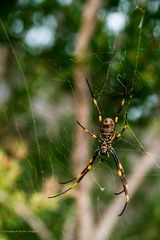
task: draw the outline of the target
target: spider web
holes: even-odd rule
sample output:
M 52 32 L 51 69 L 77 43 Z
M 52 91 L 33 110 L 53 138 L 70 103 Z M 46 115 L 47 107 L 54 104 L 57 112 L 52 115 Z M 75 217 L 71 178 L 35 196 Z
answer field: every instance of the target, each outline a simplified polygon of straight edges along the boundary
M 158 155 L 156 156 L 151 153 L 147 150 L 147 139 L 142 139 L 135 133 L 133 128 L 128 123 L 127 136 L 121 138 L 121 142 L 122 140 L 124 146 L 120 148 L 121 144 L 116 144 L 116 150 L 121 153 L 123 161 L 124 161 L 124 154 L 120 151 L 122 151 L 128 154 L 129 157 L 131 153 L 131 160 L 133 156 L 133 151 L 138 159 L 138 155 L 143 155 L 151 161 L 157 170 L 149 174 L 150 178 L 157 178 L 159 175 L 159 169 L 160 165 L 159 164 Z M 113 166 L 111 167 L 107 164 L 105 167 L 107 168 L 110 175 L 110 180 L 105 181 L 102 186 L 99 177 L 95 177 L 94 172 L 92 176 L 94 181 L 97 185 L 101 191 L 99 193 L 96 199 L 97 203 L 97 210 L 99 218 L 103 218 L 102 209 L 105 208 L 105 204 L 102 199 L 103 199 L 102 195 L 104 194 L 104 190 L 109 192 L 117 189 L 116 171 L 113 170 Z M 141 47 L 142 36 L 144 16 L 143 13 L 138 26 L 139 32 L 137 39 L 137 46 L 135 62 L 131 84 L 129 84 L 131 88 L 131 96 L 133 90 L 134 93 L 134 88 L 143 77 L 139 70 L 139 59 L 142 54 L 143 56 L 143 50 Z M 135 108 L 132 106 L 137 100 L 135 96 L 132 95 L 126 110 L 128 112 L 128 122 L 130 122 L 129 120 L 134 121 L 139 118 L 139 114 L 135 112 Z M 99 99 L 101 99 L 104 92 L 106 92 L 106 84 L 108 80 L 109 82 L 110 69 L 112 69 L 112 64 L 114 64 L 114 60 L 111 58 L 108 69 L 107 74 L 106 80 L 104 81 L 102 90 L 101 90 L 99 95 Z M 152 99 L 150 103 L 150 107 L 152 108 L 154 104 L 157 105 L 158 101 L 157 97 L 155 95 L 152 91 L 146 101 Z M 119 231 L 124 230 L 124 232 L 128 230 L 126 223 L 128 223 L 128 218 L 127 221 L 122 221 L 118 228 L 119 230 L 117 236 L 114 236 L 113 239 L 119 238 Z M 123 79 L 123 81 L 126 77 L 125 70 L 123 76 L 117 74 L 116 80 L 120 83 L 120 85 L 124 86 L 124 83 L 120 80 Z M 142 172 L 137 172 L 131 175 L 131 176 L 136 179 Z M 122 65 L 125 64 L 125 66 L 122 66 L 124 70 L 127 63 L 121 62 Z M 95 172 L 99 167 L 99 162 L 95 168 Z M 116 39 L 114 44 L 113 49 L 116 49 Z M 131 174 L 127 173 L 126 175 L 128 179 Z M 140 97 L 144 98 L 145 93 Z M 114 90 L 110 91 L 114 94 Z M 125 58 L 125 53 L 123 57 Z M 107 95 L 110 97 L 110 94 Z M 134 118 L 134 114 L 136 115 Z M 143 112 L 140 113 L 143 114 Z
M 40 65 L 49 68 L 49 73 L 50 81 L 43 80 L 45 69 L 36 71 L 42 73 L 40 83 L 35 84 L 32 89 L 28 80 L 29 72 L 23 69 L 24 63 L 15 48 L 9 37 L 6 26 L 2 22 L 1 26 L 4 32 L 12 53 L 12 58 L 17 69 L 17 73 L 24 87 L 24 99 L 21 99 L 19 105 L 24 107 L 25 110 L 22 115 L 17 113 L 16 105 L 10 106 L 9 101 L 5 103 L 2 107 L 1 115 L 3 116 L 3 121 L 10 122 L 14 134 L 10 137 L 6 137 L 2 147 L 7 151 L 16 158 L 15 164 L 13 168 L 17 175 L 13 179 L 14 184 L 12 189 L 13 195 L 11 199 L 13 206 L 15 203 L 13 198 L 17 199 L 18 193 L 22 202 L 25 198 L 24 191 L 29 198 L 34 214 L 40 206 L 42 210 L 46 209 L 51 212 L 58 208 L 57 204 L 58 200 L 54 203 L 46 198 L 52 193 L 59 190 L 57 178 L 69 179 L 71 176 L 71 172 L 68 161 L 74 140 L 74 136 L 72 130 L 75 123 L 74 116 L 74 108 L 73 101 L 75 100 L 78 109 L 80 107 L 74 89 L 72 78 L 68 70 L 62 67 L 66 65 L 70 66 L 75 61 L 72 57 L 64 59 L 58 59 L 56 64 L 48 61 L 42 57 L 38 57 L 31 52 L 30 57 L 36 59 Z M 118 36 L 111 46 L 111 53 L 108 52 L 103 54 L 110 54 L 110 59 L 109 63 L 103 63 L 102 52 L 91 52 L 90 54 L 95 61 L 101 62 L 101 67 L 106 69 L 106 76 L 100 85 L 94 84 L 93 88 L 101 108 L 107 98 L 115 110 L 122 96 L 127 71 L 125 70 L 128 66 L 127 60 L 127 50 L 118 49 L 117 42 Z M 142 78 L 139 71 L 139 59 L 143 52 L 141 48 L 144 14 L 141 15 L 138 26 L 138 33 L 135 63 L 131 72 L 133 76 L 126 86 L 130 88 L 133 97 L 122 113 L 122 117 L 119 122 L 122 126 L 125 111 L 128 111 L 128 128 L 122 139 L 114 145 L 120 159 L 126 159 L 125 154 L 127 153 L 127 162 L 130 157 L 134 159 L 134 153 L 141 155 L 150 155 L 144 146 L 143 139 L 139 139 L 139 134 L 135 131 L 130 122 L 136 122 L 138 117 L 134 117 L 134 111 L 136 113 L 134 102 L 139 101 L 140 97 L 135 98 L 134 94 L 138 87 L 138 80 Z M 95 200 L 100 220 L 102 217 L 101 213 L 103 208 L 113 199 L 111 195 L 117 188 L 119 179 L 118 179 L 115 167 L 110 160 L 104 163 L 98 161 L 90 175 L 99 190 L 95 195 Z M 7 228 L 2 230 L 4 233 L 10 230 L 14 231 L 21 230 L 29 231 L 30 228 L 22 221 L 18 218 L 18 229 L 7 219 Z M 74 210 L 70 208 L 72 200 L 66 200 L 62 206 L 69 216 Z M 148 108 L 157 103 L 155 98 L 151 101 L 152 93 L 143 105 L 148 103 L 152 104 Z M 117 61 L 123 67 L 122 75 L 116 72 Z M 10 131 L 10 127 L 7 123 L 7 129 L 2 130 L 1 136 L 3 136 Z M 150 173 L 148 177 L 155 178 L 159 175 L 159 171 L 156 173 Z M 151 155 L 150 160 L 153 161 L 157 169 L 160 169 L 158 164 Z M 4 185 L 5 192 L 10 191 L 10 186 Z M 125 230 L 125 223 L 123 220 L 120 226 Z M 98 76 L 99 70 L 97 69 L 92 75 Z M 113 84 L 111 83 L 107 88 L 110 79 L 114 79 Z M 139 119 L 144 112 L 140 108 Z M 106 115 L 106 109 L 102 108 L 103 115 Z M 52 74 L 57 74 L 53 82 L 52 78 Z M 126 171 L 129 164 L 124 163 Z M 94 123 L 93 128 L 96 132 L 97 128 Z M 66 93 L 59 88 L 65 88 Z M 50 90 L 49 94 L 46 94 L 46 90 Z M 21 48 L 27 48 L 23 44 Z M 52 90 L 52 82 L 55 88 Z M 130 174 L 126 173 L 127 179 Z M 114 98 L 118 99 L 116 104 Z M 144 92 L 142 97 L 146 97 Z M 55 99 L 51 98 L 55 95 Z M 9 161 L 13 161 L 12 157 Z

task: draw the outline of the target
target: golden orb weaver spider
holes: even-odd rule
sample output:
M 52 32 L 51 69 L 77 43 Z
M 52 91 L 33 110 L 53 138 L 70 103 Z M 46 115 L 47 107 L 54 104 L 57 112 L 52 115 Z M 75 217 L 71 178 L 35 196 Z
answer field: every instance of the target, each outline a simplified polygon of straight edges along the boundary
M 112 142 L 119 138 L 127 127 L 127 111 L 126 113 L 123 127 L 120 133 L 117 132 L 116 129 L 119 117 L 125 103 L 125 101 L 126 91 L 124 91 L 123 99 L 122 100 L 113 121 L 111 118 L 103 118 L 101 112 L 94 94 L 89 83 L 87 79 L 86 80 L 86 81 L 92 97 L 93 103 L 96 108 L 99 115 L 100 132 L 100 136 L 98 137 L 94 134 L 92 133 L 86 128 L 77 121 L 81 128 L 93 138 L 98 140 L 99 144 L 99 146 L 93 154 L 92 158 L 78 176 L 70 180 L 65 182 L 61 182 L 60 184 L 66 184 L 71 182 L 75 182 L 68 189 L 56 195 L 48 197 L 49 198 L 54 198 L 64 194 L 69 191 L 75 187 L 77 187 L 83 178 L 90 170 L 92 167 L 98 155 L 102 161 L 102 156 L 107 156 L 107 157 L 111 154 L 114 160 L 117 169 L 118 175 L 120 178 L 123 188 L 123 190 L 117 193 L 114 195 L 118 195 L 124 192 L 125 196 L 125 204 L 121 212 L 118 216 L 121 216 L 124 212 L 129 201 L 128 188 L 127 182 L 125 176 L 123 168 L 117 155 L 113 147 L 112 146 Z M 131 100 L 131 95 L 130 98 Z

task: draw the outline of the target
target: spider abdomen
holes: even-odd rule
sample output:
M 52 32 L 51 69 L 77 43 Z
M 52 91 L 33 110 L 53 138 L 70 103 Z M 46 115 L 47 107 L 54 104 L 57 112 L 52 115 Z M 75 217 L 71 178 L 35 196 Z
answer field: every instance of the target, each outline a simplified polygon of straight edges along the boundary
M 105 118 L 102 124 L 102 128 L 100 130 L 100 135 L 101 139 L 107 143 L 108 144 L 112 142 L 115 136 L 115 125 L 114 121 L 110 118 Z

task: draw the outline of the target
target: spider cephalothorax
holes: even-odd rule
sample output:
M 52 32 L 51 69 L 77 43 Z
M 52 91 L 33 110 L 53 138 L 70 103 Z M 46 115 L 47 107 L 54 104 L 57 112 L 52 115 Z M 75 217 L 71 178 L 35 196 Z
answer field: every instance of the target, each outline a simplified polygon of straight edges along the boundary
M 68 181 L 60 183 L 65 184 L 70 182 L 74 182 L 73 183 L 70 188 L 56 195 L 48 197 L 51 198 L 57 197 L 69 191 L 78 185 L 86 174 L 87 174 L 92 167 L 98 155 L 100 159 L 104 161 L 105 159 L 106 161 L 105 156 L 108 157 L 112 155 L 114 161 L 117 169 L 118 174 L 120 178 L 123 188 L 123 190 L 118 193 L 114 193 L 117 195 L 123 193 L 125 194 L 125 204 L 123 209 L 119 215 L 120 216 L 122 215 L 126 207 L 129 200 L 128 190 L 128 186 L 125 177 L 123 168 L 113 147 L 112 146 L 113 141 L 119 138 L 127 127 L 127 121 L 126 123 L 127 114 L 125 115 L 125 119 L 123 128 L 120 133 L 116 133 L 116 128 L 118 121 L 119 115 L 125 103 L 125 93 L 116 114 L 114 118 L 114 120 L 110 118 L 103 118 L 95 97 L 92 90 L 90 85 L 87 79 L 86 80 L 87 84 L 89 88 L 93 101 L 93 103 L 95 106 L 99 115 L 99 123 L 100 127 L 99 132 L 99 137 L 92 133 L 86 128 L 77 121 L 77 122 L 83 130 L 99 142 L 99 146 L 95 151 L 92 158 L 78 176 Z

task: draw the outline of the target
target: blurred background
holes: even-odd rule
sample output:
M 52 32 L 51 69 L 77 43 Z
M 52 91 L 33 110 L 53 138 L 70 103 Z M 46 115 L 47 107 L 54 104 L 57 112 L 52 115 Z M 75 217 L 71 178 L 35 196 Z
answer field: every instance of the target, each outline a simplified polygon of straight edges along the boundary
M 0 240 L 36 239 L 86 240 L 94 239 L 99 240 L 134 239 L 158 240 L 160 233 L 160 146 L 160 128 L 159 124 L 160 110 L 160 4 L 159 0 L 139 0 L 135 1 L 123 0 L 107 1 L 95 0 L 82 1 L 64 0 L 13 0 L 1 2 L 0 11 L 0 213 Z M 76 119 L 92 132 L 98 134 L 99 128 L 97 111 L 92 104 L 92 100 L 85 79 L 89 80 L 101 110 L 104 117 L 114 117 L 124 93 L 124 86 L 127 90 L 126 104 L 120 115 L 117 130 L 122 128 L 126 111 L 128 114 L 128 127 L 118 141 L 113 144 L 119 158 L 124 168 L 129 187 L 130 201 L 122 217 L 117 217 L 123 208 L 125 201 L 123 194 L 115 196 L 114 192 L 121 191 L 122 187 L 113 161 L 111 157 L 102 162 L 98 158 L 93 168 L 85 177 L 78 187 L 57 198 L 49 199 L 47 198 L 65 190 L 68 186 L 59 184 L 59 182 L 68 180 L 80 174 L 98 146 L 97 142 L 88 135 L 76 124 Z

